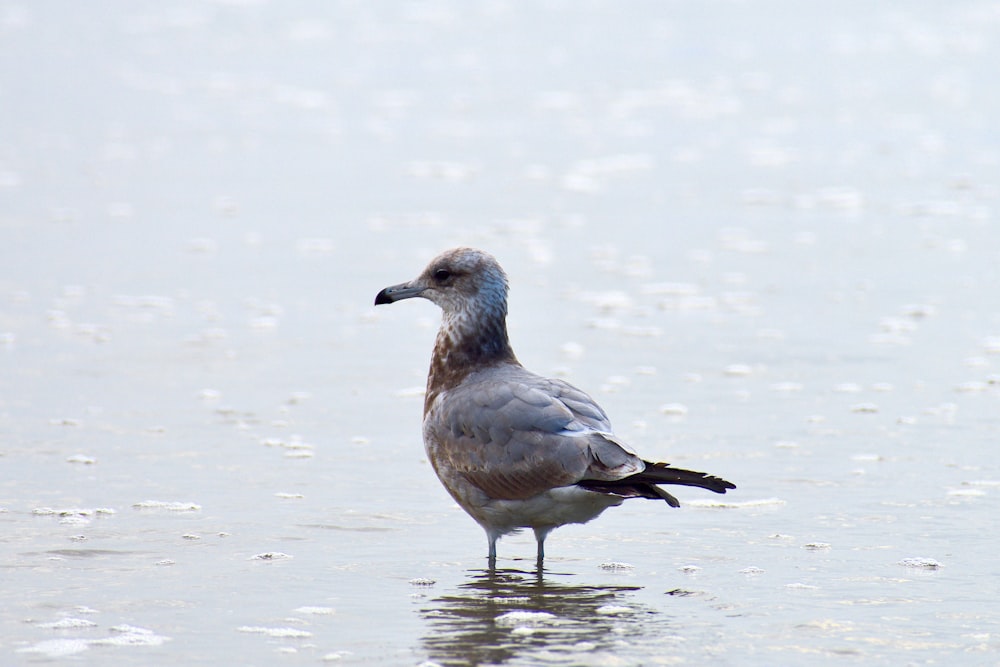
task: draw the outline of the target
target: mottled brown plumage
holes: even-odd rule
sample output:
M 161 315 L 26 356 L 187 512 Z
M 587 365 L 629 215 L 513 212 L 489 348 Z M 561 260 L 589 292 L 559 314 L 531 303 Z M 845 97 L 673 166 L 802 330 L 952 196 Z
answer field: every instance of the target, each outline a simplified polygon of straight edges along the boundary
M 541 563 L 545 536 L 555 527 L 568 523 L 584 523 L 629 497 L 662 499 L 675 508 L 680 503 L 659 484 L 698 486 L 721 494 L 736 486 L 717 477 L 645 461 L 614 436 L 607 415 L 588 395 L 562 380 L 543 378 L 523 368 L 511 350 L 506 327 L 508 285 L 506 275 L 493 257 L 476 249 L 458 248 L 441 253 L 414 281 L 386 288 L 376 296 L 376 305 L 419 296 L 440 305 L 443 315 L 432 356 L 424 405 L 423 437 L 430 462 L 450 495 L 488 532 L 490 564 L 495 563 L 497 538 L 525 526 L 534 529 Z

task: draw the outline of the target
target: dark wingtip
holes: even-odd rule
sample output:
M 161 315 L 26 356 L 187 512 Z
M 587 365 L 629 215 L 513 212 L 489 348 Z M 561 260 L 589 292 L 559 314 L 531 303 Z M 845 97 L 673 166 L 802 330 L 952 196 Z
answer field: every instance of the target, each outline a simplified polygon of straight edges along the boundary
M 646 468 L 643 472 L 626 479 L 633 479 L 654 484 L 672 484 L 692 486 L 702 488 L 720 494 L 725 494 L 727 490 L 735 489 L 736 485 L 724 479 L 706 473 L 670 467 L 670 464 L 661 462 L 653 463 L 645 460 Z
M 706 475 L 705 480 L 712 483 L 714 486 L 709 489 L 721 494 L 725 494 L 727 490 L 732 490 L 737 488 L 735 484 L 719 477 L 710 475 Z
M 704 484 L 691 484 L 720 494 L 725 494 L 729 490 L 736 489 L 736 485 L 724 479 L 714 476 L 706 474 L 703 480 Z

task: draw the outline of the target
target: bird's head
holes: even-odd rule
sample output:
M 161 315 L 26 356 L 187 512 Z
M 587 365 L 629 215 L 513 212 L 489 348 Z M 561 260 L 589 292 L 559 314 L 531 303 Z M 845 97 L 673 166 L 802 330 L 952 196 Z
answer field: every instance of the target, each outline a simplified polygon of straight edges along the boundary
M 420 275 L 414 280 L 385 288 L 376 295 L 375 305 L 385 304 L 415 297 L 427 298 L 443 309 L 446 319 L 471 315 L 477 318 L 490 315 L 504 317 L 506 313 L 508 286 L 506 274 L 492 255 L 480 250 L 462 247 L 445 251 L 432 260 Z

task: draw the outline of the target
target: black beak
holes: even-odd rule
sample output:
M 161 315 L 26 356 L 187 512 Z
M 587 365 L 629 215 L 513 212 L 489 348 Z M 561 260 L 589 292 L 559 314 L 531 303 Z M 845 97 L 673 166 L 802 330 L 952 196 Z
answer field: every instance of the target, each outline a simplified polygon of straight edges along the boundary
M 374 305 L 386 304 L 409 298 L 420 296 L 425 288 L 422 286 L 415 286 L 410 283 L 404 283 L 388 287 L 379 292 L 375 298 Z

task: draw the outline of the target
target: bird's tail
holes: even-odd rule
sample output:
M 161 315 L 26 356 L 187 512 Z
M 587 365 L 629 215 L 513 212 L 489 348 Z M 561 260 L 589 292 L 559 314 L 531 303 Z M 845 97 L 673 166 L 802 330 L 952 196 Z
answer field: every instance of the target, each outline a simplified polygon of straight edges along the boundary
M 629 476 L 626 480 L 656 484 L 669 484 L 691 486 L 702 488 L 718 493 L 723 494 L 728 490 L 737 488 L 734 484 L 721 478 L 704 473 L 671 467 L 668 463 L 656 463 L 644 462 L 647 466 L 642 472 Z
M 723 494 L 728 490 L 737 488 L 734 484 L 721 478 L 704 473 L 671 467 L 668 463 L 658 463 L 644 462 L 647 466 L 643 471 L 618 480 L 607 481 L 603 480 L 583 480 L 577 485 L 589 490 L 629 497 L 640 497 L 665 500 L 671 507 L 679 507 L 681 503 L 672 495 L 657 485 L 668 484 L 698 487 L 718 493 Z

